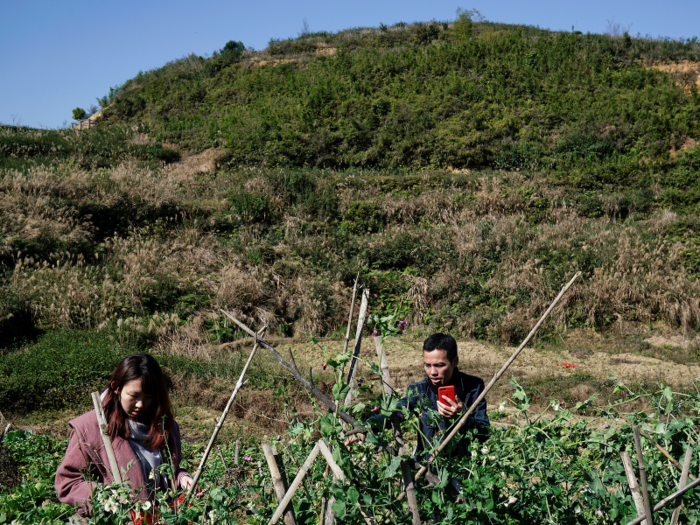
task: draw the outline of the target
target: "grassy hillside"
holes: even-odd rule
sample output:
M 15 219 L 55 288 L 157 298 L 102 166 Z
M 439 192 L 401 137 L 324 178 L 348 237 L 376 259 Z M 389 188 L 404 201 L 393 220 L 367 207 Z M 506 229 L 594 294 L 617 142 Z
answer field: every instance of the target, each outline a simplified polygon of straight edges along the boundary
M 696 421 L 700 306 L 700 145 L 700 97 L 693 65 L 700 59 L 699 43 L 547 32 L 535 28 L 471 22 L 465 15 L 455 23 L 400 24 L 274 41 L 262 52 L 247 51 L 234 40 L 209 59 L 191 56 L 137 76 L 103 97 L 104 115 L 95 128 L 79 131 L 0 127 L 0 420 L 62 435 L 66 421 L 90 406 L 89 391 L 102 389 L 114 365 L 127 354 L 144 350 L 155 354 L 164 368 L 186 441 L 185 460 L 194 465 L 248 355 L 249 345 L 219 312 L 223 307 L 256 328 L 268 324 L 267 338 L 283 348 L 292 343 L 301 370 L 309 366 L 320 389 L 333 396 L 334 355 L 341 347 L 355 277 L 370 290 L 370 312 L 408 321 L 404 333 L 386 342 L 395 386 L 400 389 L 424 374 L 416 353 L 426 333 L 441 329 L 462 338 L 460 365 L 484 378 L 499 369 L 507 351 L 463 340 L 473 338 L 500 344 L 517 344 L 576 270 L 584 273 L 537 335 L 538 351 L 525 354 L 511 370 L 514 380 L 488 393 L 494 430 L 490 441 L 451 471 L 478 481 L 467 487 L 485 507 L 436 501 L 437 491 L 418 491 L 424 518 L 437 507 L 460 518 L 512 522 L 572 519 L 593 522 L 635 514 L 618 459 L 631 437 L 618 416 L 624 411 L 679 457 Z M 222 519 L 266 520 L 271 512 L 269 482 L 258 474 L 259 445 L 251 436 L 290 434 L 277 443 L 289 466 L 299 465 L 318 436 L 337 438 L 337 419 L 318 411 L 288 373 L 258 353 L 238 397 L 203 482 L 211 488 L 207 509 L 191 507 L 179 519 L 197 521 L 195 514 L 218 508 Z M 51 480 L 65 443 L 17 431 L 6 437 L 0 460 L 0 520 L 63 520 L 72 511 L 57 503 Z M 351 468 L 346 474 L 371 494 L 378 513 L 406 514 L 396 504 L 395 463 L 372 447 L 349 452 L 337 441 L 334 446 Z M 317 521 L 312 508 L 330 494 L 321 463 L 314 464 L 311 484 L 296 509 L 301 521 Z M 645 452 L 656 501 L 677 486 L 677 479 L 654 450 Z M 365 418 L 380 408 L 379 384 L 364 363 L 358 415 Z M 241 468 L 232 469 L 232 440 L 243 440 Z M 411 446 L 415 439 L 414 418 L 405 417 L 403 429 Z M 361 519 L 344 506 L 345 491 L 336 493 L 348 523 Z M 674 346 L 652 347 L 650 334 Z M 362 357 L 373 355 L 372 341 L 366 341 Z M 578 517 L 570 512 L 574 501 L 584 509 Z M 317 335 L 332 338 L 316 346 Z M 554 420 L 543 417 L 553 405 Z
M 465 20 L 456 22 L 404 25 L 308 35 L 294 40 L 273 41 L 264 52 L 244 51 L 235 41 L 209 59 L 191 56 L 129 80 L 102 101 L 109 107 L 95 129 L 80 131 L 0 128 L 0 349 L 11 355 L 32 339 L 67 329 L 88 341 L 97 330 L 123 349 L 145 348 L 163 355 L 217 361 L 220 346 L 236 336 L 218 310 L 228 308 L 256 327 L 265 321 L 276 336 L 337 335 L 344 331 L 354 277 L 372 290 L 371 311 L 405 318 L 416 335 L 434 329 L 504 343 L 518 343 L 564 282 L 580 269 L 585 275 L 542 332 L 542 340 L 551 341 L 568 328 L 620 329 L 661 323 L 692 337 L 700 327 L 698 228 L 700 149 L 700 99 L 693 75 L 669 74 L 649 67 L 655 63 L 699 60 L 699 43 L 561 33 Z M 209 164 L 192 155 L 213 147 L 216 161 Z
M 653 63 L 700 59 L 700 44 L 541 31 L 533 28 L 474 23 L 469 37 L 461 34 L 450 24 L 431 23 L 318 34 L 272 44 L 260 53 L 247 52 L 227 63 L 219 54 L 207 60 L 191 56 L 125 82 L 107 113 L 111 122 L 139 123 L 160 140 L 169 140 L 193 150 L 224 144 L 228 150 L 221 162 L 230 167 L 249 164 L 330 168 L 361 167 L 375 169 L 464 168 L 539 169 L 565 182 L 594 188 L 602 184 L 645 185 L 670 169 L 662 163 L 672 149 L 679 150 L 688 138 L 700 136 L 697 87 L 690 76 L 664 74 L 650 67 Z

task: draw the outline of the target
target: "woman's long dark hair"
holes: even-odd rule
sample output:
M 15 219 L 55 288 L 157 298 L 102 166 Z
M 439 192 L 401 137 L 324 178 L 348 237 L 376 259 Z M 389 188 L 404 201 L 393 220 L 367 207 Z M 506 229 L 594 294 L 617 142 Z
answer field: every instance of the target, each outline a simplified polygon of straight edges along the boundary
M 145 445 L 152 449 L 159 449 L 163 447 L 173 427 L 173 415 L 165 379 L 158 363 L 150 354 L 133 354 L 122 360 L 114 371 L 102 403 L 109 428 L 109 434 L 112 439 L 118 436 L 126 439 L 131 434 L 127 423 L 128 417 L 121 405 L 118 392 L 131 380 L 141 380 L 143 392 L 152 397 L 152 402 L 149 408 L 143 415 L 143 421 L 150 422 L 150 430 Z

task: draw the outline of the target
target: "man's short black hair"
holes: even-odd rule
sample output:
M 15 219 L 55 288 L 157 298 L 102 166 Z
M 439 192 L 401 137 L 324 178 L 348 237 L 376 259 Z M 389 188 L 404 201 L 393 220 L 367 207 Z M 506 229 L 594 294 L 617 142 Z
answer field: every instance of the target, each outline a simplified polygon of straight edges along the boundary
M 446 357 L 450 362 L 458 357 L 457 344 L 454 338 L 448 334 L 437 333 L 428 337 L 423 344 L 423 350 L 428 352 L 436 350 L 442 350 L 446 351 Z

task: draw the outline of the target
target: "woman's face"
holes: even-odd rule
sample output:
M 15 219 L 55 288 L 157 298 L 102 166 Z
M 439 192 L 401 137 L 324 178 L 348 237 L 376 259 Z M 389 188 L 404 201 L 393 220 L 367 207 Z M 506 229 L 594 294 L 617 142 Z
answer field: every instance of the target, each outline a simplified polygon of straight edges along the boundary
M 121 406 L 129 418 L 136 420 L 143 416 L 151 405 L 153 400 L 152 396 L 145 393 L 142 387 L 142 382 L 139 378 L 127 382 L 118 393 Z

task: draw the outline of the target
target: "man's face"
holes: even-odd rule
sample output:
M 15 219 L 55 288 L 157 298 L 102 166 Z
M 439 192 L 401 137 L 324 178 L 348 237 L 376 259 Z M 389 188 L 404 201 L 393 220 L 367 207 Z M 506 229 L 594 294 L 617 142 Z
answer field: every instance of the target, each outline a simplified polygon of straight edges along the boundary
M 451 361 L 447 357 L 447 352 L 441 349 L 437 349 L 432 351 L 424 351 L 424 370 L 434 386 L 439 387 L 449 383 L 453 373 L 454 367 L 458 366 L 458 357 Z

